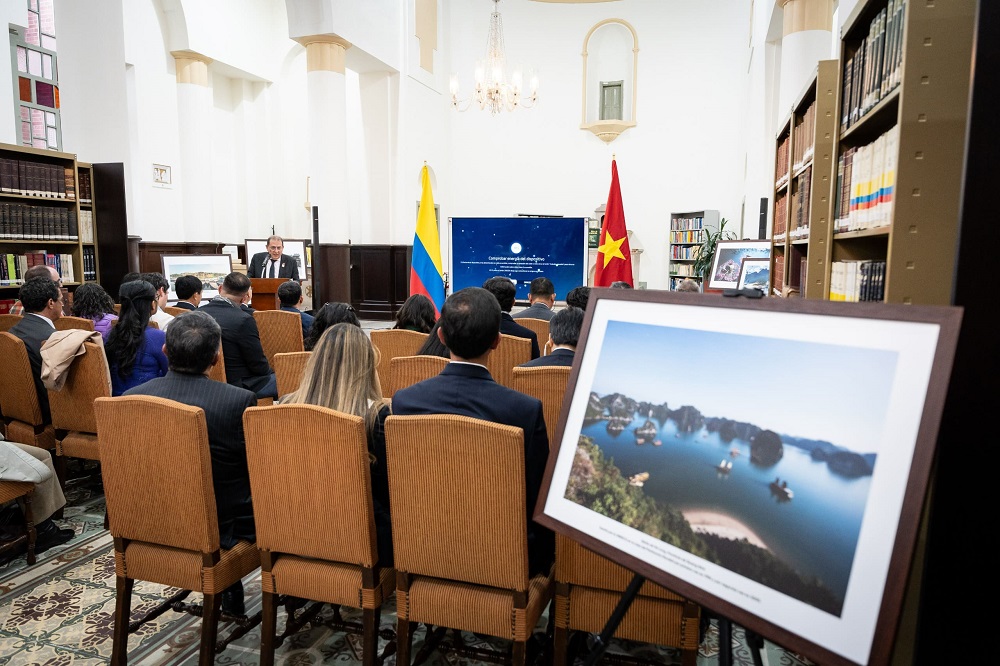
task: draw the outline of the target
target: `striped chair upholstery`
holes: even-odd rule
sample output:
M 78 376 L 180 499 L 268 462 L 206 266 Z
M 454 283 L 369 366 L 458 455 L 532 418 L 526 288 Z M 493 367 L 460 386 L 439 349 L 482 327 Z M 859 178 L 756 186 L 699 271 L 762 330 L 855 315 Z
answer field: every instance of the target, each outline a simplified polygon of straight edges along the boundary
M 282 397 L 296 390 L 299 386 L 304 375 L 305 368 L 311 356 L 311 351 L 276 353 L 272 363 L 276 377 L 278 396 Z
M 392 397 L 396 391 L 439 374 L 444 367 L 448 364 L 449 360 L 445 358 L 436 356 L 421 355 L 419 356 L 403 356 L 392 358 L 389 367 L 389 387 L 383 387 L 383 394 Z
M 549 338 L 549 321 L 542 319 L 525 317 L 516 319 L 516 323 L 532 330 L 536 334 L 539 347 L 542 355 L 546 355 L 548 336 Z
M 392 397 L 389 392 L 390 380 L 390 367 L 392 359 L 401 356 L 414 356 L 427 339 L 427 334 L 414 331 L 399 329 L 377 329 L 370 331 L 370 338 L 373 345 L 378 351 L 379 355 L 377 371 L 384 397 Z
M 276 353 L 299 352 L 304 351 L 301 317 L 298 313 L 279 310 L 256 310 L 253 314 L 259 331 L 262 348 L 269 364 L 273 367 L 273 358 Z
M 55 449 L 55 435 L 51 424 L 43 424 L 43 417 L 26 348 L 22 340 L 7 332 L 0 332 L 0 357 L 4 362 L 4 375 L 0 385 L 0 412 L 3 416 L 7 440 L 37 446 L 49 450 Z M 60 479 L 64 480 L 64 474 L 60 472 Z M 63 472 L 58 466 L 57 471 Z
M 102 472 L 110 529 L 114 545 L 117 590 L 111 665 L 126 664 L 132 588 L 136 579 L 204 594 L 199 665 L 208 666 L 214 663 L 222 592 L 258 567 L 261 559 L 255 544 L 240 541 L 233 549 L 221 550 L 206 421 L 203 409 L 148 395 L 98 398 L 94 405 L 100 445 Z M 166 609 L 162 606 L 152 609 L 144 619 L 132 623 L 132 632 Z M 183 592 L 166 601 L 167 606 L 188 593 Z M 149 423 L 170 424 L 163 428 L 148 428 Z
M 54 321 L 56 330 L 63 331 L 76 329 L 80 330 L 95 331 L 94 322 L 92 319 L 73 316 L 68 316 L 64 315 Z
M 385 427 L 394 555 L 397 572 L 397 664 L 409 664 L 413 626 L 415 622 L 496 636 L 512 641 L 511 665 L 524 666 L 526 655 L 526 642 L 552 595 L 552 575 L 529 578 L 524 475 L 524 443 L 521 429 L 461 415 L 388 416 Z
M 4 332 L 8 331 L 22 319 L 22 315 L 18 315 L 6 313 L 0 315 L 0 332 Z
M 26 544 L 26 558 L 29 565 L 36 564 L 35 546 L 36 540 L 36 533 L 31 506 L 32 495 L 35 487 L 33 483 L 12 481 L 0 479 L 0 507 L 16 499 L 21 509 L 25 529 L 24 533 L 5 542 L 0 542 L 0 554 L 16 549 L 22 544 Z
M 486 365 L 495 381 L 509 388 L 513 388 L 513 368 L 531 360 L 531 341 L 526 338 L 522 338 L 506 334 L 500 334 L 501 340 L 497 348 L 488 355 Z
M 537 367 L 514 367 L 513 372 L 512 388 L 542 401 L 544 418 L 550 447 L 554 447 L 558 444 L 556 436 L 571 368 L 567 366 L 541 366 Z
M 48 394 L 58 456 L 100 460 L 96 422 L 94 414 L 94 401 L 98 398 L 111 396 L 112 387 L 108 364 L 103 345 L 84 341 L 85 353 L 75 358 L 69 368 L 64 386 L 60 391 L 49 390 Z
M 184 308 L 173 306 L 167 306 L 162 309 L 163 311 L 175 317 L 179 316 L 186 313 L 191 312 L 191 310 Z

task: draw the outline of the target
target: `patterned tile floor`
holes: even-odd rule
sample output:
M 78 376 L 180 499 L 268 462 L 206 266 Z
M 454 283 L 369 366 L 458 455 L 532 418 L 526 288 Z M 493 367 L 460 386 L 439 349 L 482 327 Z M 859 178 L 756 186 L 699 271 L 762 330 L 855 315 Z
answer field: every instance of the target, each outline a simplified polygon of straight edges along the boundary
M 72 541 L 43 553 L 34 567 L 28 567 L 23 555 L 0 568 L 0 665 L 88 666 L 108 663 L 110 657 L 115 581 L 111 536 L 103 527 L 104 503 L 99 481 L 75 477 L 67 486 L 68 502 L 61 525 L 77 531 Z M 170 611 L 129 637 L 129 661 L 135 666 L 171 666 L 197 663 L 200 619 Z M 359 637 L 319 625 L 287 639 L 277 652 L 277 663 L 290 666 L 360 662 L 361 645 Z M 259 631 L 255 629 L 229 645 L 216 659 L 217 664 L 256 666 L 259 662 Z M 676 650 L 614 640 L 607 652 L 639 657 L 670 666 L 680 663 Z M 138 581 L 132 598 L 135 619 L 176 590 Z M 765 666 L 806 666 L 810 663 L 767 643 L 763 657 Z M 699 651 L 698 666 L 713 666 L 718 663 L 718 633 L 713 623 Z M 477 665 L 486 662 L 470 661 L 456 653 L 440 649 L 423 662 L 429 666 Z M 741 630 L 733 628 L 733 663 L 738 666 L 750 666 L 754 662 Z M 260 575 L 254 574 L 244 580 L 249 613 L 258 612 L 260 604 Z M 499 639 L 485 641 L 469 634 L 463 636 L 468 645 L 502 650 L 506 643 Z M 394 631 L 395 615 L 392 601 L 382 613 L 382 630 Z M 417 654 L 424 641 L 422 627 L 414 637 L 413 654 Z M 360 623 L 360 614 L 344 610 L 344 619 Z M 546 620 L 543 616 L 535 633 L 543 634 Z M 230 631 L 232 625 L 220 625 L 220 634 Z M 394 666 L 395 657 L 388 657 L 385 666 Z M 284 625 L 284 615 L 279 613 L 279 631 Z M 378 649 L 384 650 L 388 642 L 383 638 Z M 581 665 L 586 655 L 581 653 L 576 662 Z

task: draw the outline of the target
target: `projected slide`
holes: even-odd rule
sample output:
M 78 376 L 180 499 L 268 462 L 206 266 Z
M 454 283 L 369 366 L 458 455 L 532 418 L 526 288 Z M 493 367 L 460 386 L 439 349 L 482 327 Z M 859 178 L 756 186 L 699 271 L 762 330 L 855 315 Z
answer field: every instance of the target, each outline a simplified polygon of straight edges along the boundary
M 527 301 L 530 282 L 536 277 L 545 276 L 552 280 L 555 286 L 557 300 L 562 301 L 569 289 L 586 284 L 586 218 L 552 218 L 524 217 L 502 218 L 451 218 L 451 292 L 470 286 L 481 286 L 489 278 L 500 274 L 515 281 L 518 301 Z

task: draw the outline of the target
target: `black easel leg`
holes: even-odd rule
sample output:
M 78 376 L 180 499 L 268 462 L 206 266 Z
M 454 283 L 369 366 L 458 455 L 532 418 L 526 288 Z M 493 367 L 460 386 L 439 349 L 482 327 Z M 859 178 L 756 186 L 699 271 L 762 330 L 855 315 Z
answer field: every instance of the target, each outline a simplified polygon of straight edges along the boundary
M 763 666 L 762 656 L 763 644 L 763 638 L 757 634 L 748 630 L 745 630 L 745 634 L 752 658 L 755 666 Z
M 615 608 L 600 635 L 596 638 L 595 643 L 585 662 L 585 666 L 595 666 L 606 650 L 609 642 L 645 580 L 643 576 L 636 573 Z
M 727 618 L 717 618 L 719 638 L 719 666 L 732 666 L 733 660 L 732 649 L 731 623 Z

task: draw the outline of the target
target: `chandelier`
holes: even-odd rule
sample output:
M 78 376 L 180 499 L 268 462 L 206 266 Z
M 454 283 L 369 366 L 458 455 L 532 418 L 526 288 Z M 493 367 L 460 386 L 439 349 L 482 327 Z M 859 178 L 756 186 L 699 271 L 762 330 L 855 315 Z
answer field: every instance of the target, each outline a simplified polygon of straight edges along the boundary
M 538 78 L 533 72 L 529 72 L 529 80 L 530 92 L 525 95 L 523 89 L 523 80 L 520 68 L 513 69 L 509 83 L 506 74 L 506 61 L 501 17 L 497 9 L 500 0 L 493 0 L 495 7 L 491 15 L 485 60 L 477 61 L 475 72 L 475 90 L 468 99 L 460 99 L 457 76 L 452 75 L 450 82 L 451 104 L 457 111 L 467 111 L 474 103 L 481 110 L 488 110 L 494 115 L 503 110 L 512 111 L 518 108 L 531 108 L 537 100 Z

